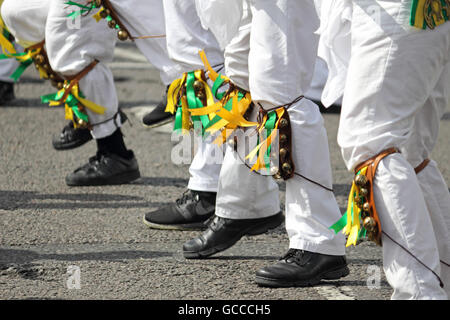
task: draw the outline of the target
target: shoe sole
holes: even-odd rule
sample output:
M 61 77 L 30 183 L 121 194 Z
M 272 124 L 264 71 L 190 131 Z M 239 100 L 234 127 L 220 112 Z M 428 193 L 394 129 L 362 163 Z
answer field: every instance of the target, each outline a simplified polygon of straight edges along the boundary
M 89 139 L 82 142 L 78 142 L 64 144 L 58 145 L 53 143 L 53 148 L 58 151 L 61 151 L 73 149 L 80 147 L 93 139 Z
M 123 173 L 112 177 L 106 181 L 107 180 L 101 180 L 93 182 L 89 182 L 85 181 L 81 182 L 75 181 L 67 181 L 66 179 L 66 184 L 69 186 L 94 186 L 113 185 L 117 185 L 129 183 L 141 177 L 139 170 L 135 170 L 137 171 L 132 171 Z
M 169 118 L 156 123 L 149 125 L 142 123 L 142 124 L 145 128 L 150 129 L 162 126 L 167 124 L 171 122 L 173 122 L 174 118 L 175 117 L 171 117 Z
M 285 281 L 278 279 L 264 278 L 266 277 L 256 276 L 256 282 L 259 286 L 264 287 L 269 287 L 273 288 L 284 287 L 282 288 L 291 287 L 304 287 L 317 285 L 319 283 L 323 280 L 337 280 L 341 278 L 346 277 L 350 272 L 347 265 L 331 270 L 327 271 L 321 274 L 314 278 L 305 280 L 295 281 L 294 282 L 290 281 Z
M 154 229 L 165 230 L 189 231 L 202 231 L 206 229 L 206 225 L 202 222 L 187 224 L 177 224 L 171 225 L 163 224 L 159 224 L 151 222 L 145 219 L 145 214 L 143 217 L 143 223 L 150 228 Z
M 282 223 L 284 219 L 284 215 L 280 215 L 280 219 L 272 221 L 269 223 L 261 223 L 255 226 L 252 226 L 248 228 L 240 235 L 223 244 L 220 244 L 214 247 L 201 251 L 196 252 L 194 251 L 183 251 L 183 256 L 187 259 L 199 259 L 206 258 L 212 255 L 225 250 L 231 247 L 237 242 L 244 236 L 255 236 L 266 232 L 277 227 Z

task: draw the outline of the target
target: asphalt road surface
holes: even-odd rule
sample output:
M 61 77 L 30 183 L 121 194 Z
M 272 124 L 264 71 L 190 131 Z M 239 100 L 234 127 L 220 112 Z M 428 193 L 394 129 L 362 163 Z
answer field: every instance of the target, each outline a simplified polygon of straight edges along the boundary
M 51 108 L 40 103 L 39 95 L 55 92 L 50 85 L 39 80 L 34 68 L 30 68 L 15 88 L 17 99 L 0 110 L 0 299 L 224 299 L 287 299 L 292 300 L 365 299 L 388 300 L 392 291 L 384 276 L 381 266 L 381 249 L 368 241 L 347 249 L 347 257 L 351 273 L 339 281 L 324 281 L 316 287 L 272 289 L 258 287 L 254 281 L 255 272 L 261 267 L 274 263 L 288 248 L 288 240 L 283 226 L 264 235 L 243 238 L 237 245 L 207 260 L 184 260 L 181 250 L 182 244 L 199 233 L 191 232 L 150 230 L 142 222 L 143 214 L 175 200 L 185 190 L 189 176 L 187 165 L 178 166 L 171 163 L 170 125 L 152 130 L 145 129 L 140 123 L 140 117 L 160 100 L 164 89 L 155 70 L 132 45 L 123 45 L 117 48 L 115 61 L 111 65 L 115 78 L 121 106 L 129 116 L 132 124 L 126 124 L 123 129 L 127 146 L 135 151 L 140 167 L 142 177 L 131 185 L 75 188 L 66 186 L 63 178 L 96 152 L 93 141 L 78 149 L 59 153 L 51 147 L 51 137 L 65 125 L 62 108 L 56 107 Z M 344 167 L 336 141 L 339 114 L 324 114 L 331 154 L 335 194 L 343 212 L 352 176 Z M 450 146 L 447 141 L 450 134 L 450 113 L 442 119 L 439 143 L 432 156 L 439 164 L 448 185 L 450 182 Z M 280 197 L 284 203 L 285 184 L 280 183 Z

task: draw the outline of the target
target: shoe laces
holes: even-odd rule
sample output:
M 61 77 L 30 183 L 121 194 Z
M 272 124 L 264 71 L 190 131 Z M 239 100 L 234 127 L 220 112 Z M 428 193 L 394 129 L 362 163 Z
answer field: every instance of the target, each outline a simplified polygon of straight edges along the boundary
M 219 229 L 225 224 L 227 220 L 221 217 L 214 215 L 210 217 L 205 223 L 208 227 L 210 229 L 213 231 L 215 231 Z
M 309 259 L 308 257 L 309 257 L 304 250 L 290 248 L 288 251 L 280 260 L 284 260 L 287 262 L 293 262 L 299 265 L 303 265 L 306 264 Z
M 176 204 L 178 205 L 182 205 L 187 203 L 190 200 L 197 202 L 200 200 L 198 193 L 195 192 L 189 189 L 185 190 L 182 195 L 179 199 L 176 200 Z

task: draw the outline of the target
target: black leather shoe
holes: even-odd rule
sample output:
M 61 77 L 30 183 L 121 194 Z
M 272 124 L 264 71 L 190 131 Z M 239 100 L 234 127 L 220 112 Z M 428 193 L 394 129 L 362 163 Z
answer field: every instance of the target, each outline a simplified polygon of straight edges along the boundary
M 0 81 L 0 105 L 3 105 L 15 99 L 14 89 L 14 85 L 13 83 Z
M 207 230 L 198 237 L 188 241 L 183 246 L 183 256 L 188 259 L 200 258 L 204 258 L 214 254 L 225 250 L 233 245 L 245 235 L 256 235 L 264 233 L 271 229 L 275 228 L 281 224 L 284 220 L 284 215 L 280 212 L 278 214 L 268 217 L 257 219 L 228 219 L 216 216 L 215 216 L 209 221 Z
M 80 167 L 66 177 L 66 184 L 69 186 L 89 186 L 112 185 L 123 184 L 131 182 L 139 178 L 140 174 L 137 161 L 132 151 L 129 149 L 130 157 L 127 159 L 123 158 L 115 154 L 110 153 L 100 154 L 90 158 L 88 163 Z
M 55 150 L 61 151 L 66 150 L 74 149 L 83 145 L 93 139 L 89 129 L 85 128 L 74 128 L 73 122 L 69 120 L 69 123 L 62 129 L 61 133 L 54 135 L 52 139 L 52 144 Z M 123 111 L 119 110 L 119 114 L 122 124 L 126 122 L 129 119 Z
M 70 121 L 63 129 L 61 133 L 54 135 L 52 139 L 52 144 L 55 150 L 67 150 L 76 148 L 81 146 L 93 139 L 89 129 L 79 128 L 75 129 L 72 121 Z
M 345 256 L 340 256 L 328 255 L 295 249 L 289 249 L 285 256 L 280 259 L 276 264 L 261 269 L 256 272 L 256 283 L 261 286 L 272 287 L 296 287 L 309 286 L 317 284 L 322 280 L 335 280 L 347 276 L 349 272 L 346 261 Z
M 174 120 L 175 114 L 173 114 L 169 112 L 165 112 L 165 110 L 167 103 L 167 95 L 165 94 L 162 99 L 162 100 L 152 111 L 145 115 L 144 116 L 142 120 L 144 126 L 150 128 L 152 128 L 164 125 Z
M 142 221 L 151 228 L 167 230 L 202 230 L 206 228 L 205 221 L 213 215 L 215 211 L 215 206 L 216 192 L 204 192 L 189 190 L 187 190 L 180 199 L 178 199 L 172 204 L 152 212 L 145 214 Z

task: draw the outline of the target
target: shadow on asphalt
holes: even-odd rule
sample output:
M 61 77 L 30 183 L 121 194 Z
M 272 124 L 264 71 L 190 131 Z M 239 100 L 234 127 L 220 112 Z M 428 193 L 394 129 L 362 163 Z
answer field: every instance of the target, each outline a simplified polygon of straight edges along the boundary
M 206 259 L 203 260 L 227 260 L 231 261 L 236 260 L 261 260 L 276 261 L 281 257 L 275 256 L 249 256 L 242 255 L 238 256 L 219 256 L 209 257 Z
M 186 187 L 188 183 L 188 179 L 181 178 L 161 177 L 142 177 L 130 184 L 141 185 L 162 186 Z
M 321 281 L 320 284 L 332 284 L 333 286 L 340 287 L 344 286 L 353 287 L 363 287 L 367 286 L 367 281 L 355 280 L 335 280 L 331 281 Z M 384 280 L 381 280 L 379 284 L 381 287 L 385 287 L 390 288 L 390 286 L 388 282 Z
M 39 260 L 73 261 L 116 261 L 125 260 L 148 259 L 166 257 L 170 257 L 174 254 L 171 252 L 152 251 L 142 250 L 133 250 L 111 251 L 76 253 L 50 253 L 48 254 L 40 253 L 30 250 L 4 249 L 0 249 L 0 270 L 4 270 L 11 267 L 17 264 L 30 264 L 34 261 Z
M 68 193 L 44 194 L 32 191 L 6 191 L 0 190 L 0 210 L 38 209 L 84 209 L 107 208 L 155 208 L 167 204 L 160 202 L 147 202 L 144 198 L 136 196 L 112 194 L 94 193 L 80 193 L 74 194 Z M 47 200 L 58 200 L 58 202 L 38 202 Z

